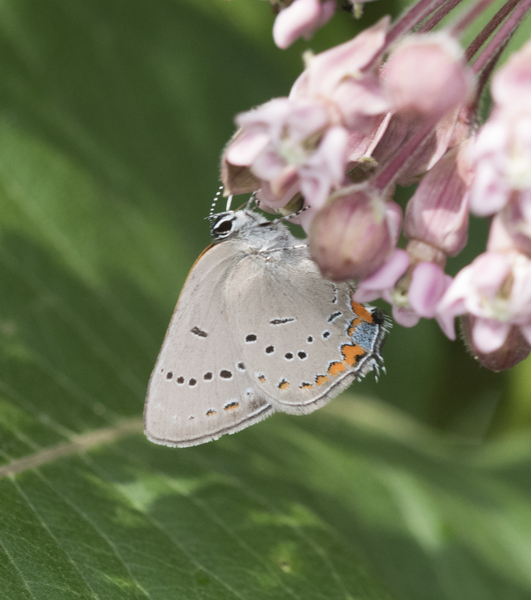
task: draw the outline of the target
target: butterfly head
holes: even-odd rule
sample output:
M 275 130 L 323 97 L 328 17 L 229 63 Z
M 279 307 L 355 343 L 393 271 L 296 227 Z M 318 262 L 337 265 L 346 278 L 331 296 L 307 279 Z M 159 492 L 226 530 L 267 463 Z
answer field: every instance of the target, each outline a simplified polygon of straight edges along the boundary
M 259 226 L 269 226 L 270 222 L 257 213 L 245 210 L 238 210 L 236 211 L 227 211 L 215 214 L 208 217 L 210 221 L 210 233 L 214 243 L 222 241 L 244 230 L 247 230 Z

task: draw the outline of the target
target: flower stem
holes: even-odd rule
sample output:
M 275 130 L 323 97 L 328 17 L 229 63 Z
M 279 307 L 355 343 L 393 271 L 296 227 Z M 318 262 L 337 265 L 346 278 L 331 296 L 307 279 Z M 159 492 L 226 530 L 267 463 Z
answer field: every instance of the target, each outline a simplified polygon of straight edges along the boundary
M 423 124 L 400 149 L 397 153 L 374 179 L 372 184 L 377 190 L 382 191 L 392 182 L 411 160 L 415 158 L 420 151 L 435 127 L 437 120 L 431 119 Z
M 506 43 L 506 39 L 511 37 L 514 32 L 521 23 L 531 7 L 531 0 L 522 0 L 513 11 L 494 36 L 486 47 L 473 64 L 473 69 L 475 73 L 479 73 L 498 51 L 500 47 Z
M 495 0 L 479 0 L 454 23 L 451 27 L 451 34 L 457 38 L 464 32 L 466 28 L 474 22 Z
M 483 29 L 469 45 L 465 52 L 465 59 L 467 62 L 473 58 L 486 41 L 505 19 L 521 0 L 510 0 L 500 8 L 500 9 L 491 19 Z
M 463 1 L 461 0 L 447 0 L 418 30 L 418 33 L 426 33 L 430 31 L 448 14 L 457 6 Z
M 425 19 L 430 14 L 442 6 L 446 0 L 421 0 L 398 19 L 394 25 L 387 34 L 385 47 L 387 48 L 405 33 L 411 30 Z

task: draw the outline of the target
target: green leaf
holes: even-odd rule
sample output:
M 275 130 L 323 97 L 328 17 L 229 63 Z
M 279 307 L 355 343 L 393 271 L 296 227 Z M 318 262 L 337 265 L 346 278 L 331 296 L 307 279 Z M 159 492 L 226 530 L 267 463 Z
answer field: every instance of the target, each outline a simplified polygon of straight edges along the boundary
M 531 433 L 524 431 L 504 441 L 477 445 L 434 433 L 389 405 L 401 406 L 425 421 L 438 410 L 442 382 L 448 380 L 444 401 L 497 392 L 504 380 L 475 389 L 479 377 L 465 358 L 448 361 L 434 329 L 393 330 L 386 352 L 389 374 L 377 387 L 369 382 L 353 385 L 352 392 L 384 398 L 388 404 L 347 395 L 307 418 L 276 416 L 250 429 L 197 448 L 179 450 L 154 446 L 143 437 L 141 419 L 145 388 L 176 299 L 193 260 L 209 240 L 204 218 L 217 185 L 219 153 L 233 131 L 233 114 L 286 92 L 300 70 L 301 43 L 285 54 L 270 46 L 271 14 L 267 3 L 116 0 L 3 0 L 0 5 L 0 584 L 2 600 L 122 599 L 359 600 L 515 600 L 531 596 Z M 349 37 L 357 28 L 346 14 L 338 14 L 315 47 Z M 386 3 L 371 3 L 366 10 L 367 22 L 376 19 Z

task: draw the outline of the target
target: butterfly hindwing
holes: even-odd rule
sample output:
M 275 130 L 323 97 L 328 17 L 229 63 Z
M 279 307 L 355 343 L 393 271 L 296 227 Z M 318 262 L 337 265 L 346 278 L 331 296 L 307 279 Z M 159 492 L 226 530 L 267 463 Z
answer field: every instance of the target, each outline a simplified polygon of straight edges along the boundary
M 245 312 L 231 311 L 229 315 L 237 344 L 243 346 L 243 355 L 256 385 L 266 395 L 277 410 L 297 414 L 309 413 L 327 403 L 357 378 L 361 377 L 378 365 L 378 354 L 385 329 L 384 322 L 378 322 L 377 314 L 352 301 L 353 288 L 347 283 L 334 283 L 323 278 L 304 247 L 287 253 L 272 253 L 267 261 L 260 257 L 250 257 L 236 266 L 230 274 L 227 293 L 234 289 L 234 302 Z M 254 261 L 252 268 L 248 261 Z

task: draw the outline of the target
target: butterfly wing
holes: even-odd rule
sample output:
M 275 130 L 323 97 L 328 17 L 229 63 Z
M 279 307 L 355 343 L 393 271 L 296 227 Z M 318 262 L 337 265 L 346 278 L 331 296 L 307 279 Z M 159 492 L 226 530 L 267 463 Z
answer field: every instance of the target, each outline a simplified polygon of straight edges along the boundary
M 233 433 L 263 419 L 273 412 L 272 404 L 250 378 L 241 351 L 234 338 L 227 312 L 235 307 L 228 306 L 224 292 L 228 276 L 238 261 L 233 243 L 227 241 L 209 248 L 199 259 L 190 273 L 180 297 L 151 377 L 148 389 L 144 417 L 146 435 L 152 441 L 159 444 L 182 447 L 195 445 L 216 439 L 225 433 Z
M 304 247 L 273 253 L 268 257 L 248 257 L 256 262 L 254 270 L 242 261 L 231 273 L 227 293 L 235 292 L 232 303 L 245 308 L 245 314 L 230 313 L 237 342 L 243 346 L 244 362 L 252 368 L 251 377 L 255 386 L 268 397 L 275 409 L 294 414 L 306 414 L 324 405 L 356 379 L 381 366 L 380 350 L 386 331 L 386 321 L 377 309 L 368 309 L 352 301 L 352 287 L 347 283 L 334 283 L 323 278 Z

